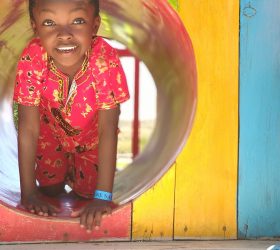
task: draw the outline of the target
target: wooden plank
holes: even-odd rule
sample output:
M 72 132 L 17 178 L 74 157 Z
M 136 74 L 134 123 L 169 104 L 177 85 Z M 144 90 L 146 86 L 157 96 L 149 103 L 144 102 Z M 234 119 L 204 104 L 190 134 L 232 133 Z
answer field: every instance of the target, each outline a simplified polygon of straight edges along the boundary
M 64 244 L 58 243 L 46 244 L 42 244 L 8 245 L 0 245 L 0 250 L 50 250 L 94 250 L 164 250 L 192 250 L 196 249 L 205 250 L 223 250 L 227 249 L 236 250 L 259 250 L 270 249 L 275 250 L 279 249 L 280 245 L 280 241 L 272 240 L 260 241 L 246 240 L 248 241 L 243 240 L 237 241 L 238 240 L 226 241 L 189 241 L 167 241 L 158 242 L 160 241 L 144 242 L 98 242 L 83 244 L 78 243 Z
M 177 160 L 175 204 L 175 216 L 174 229 L 175 239 L 192 238 L 230 239 L 236 238 L 237 224 L 236 226 L 237 173 L 238 117 L 238 57 L 239 25 L 239 1 L 235 0 L 179 0 L 179 12 L 191 37 L 196 55 L 198 71 L 198 104 L 195 123 L 186 147 L 183 152 Z
M 239 174 L 238 221 L 239 237 L 244 238 L 267 237 L 279 237 L 280 233 L 280 190 L 279 185 L 280 173 L 279 169 L 280 163 L 280 86 L 280 72 L 279 68 L 280 56 L 280 30 L 279 26 L 280 20 L 280 1 L 276 0 L 241 0 L 241 6 L 240 73 L 240 147 Z
M 132 229 L 132 240 L 142 240 L 146 241 L 155 240 L 172 240 L 173 238 L 174 205 L 175 175 L 176 169 L 175 164 L 155 186 L 146 192 L 140 197 L 133 202 Z M 176 9 L 178 8 L 178 0 L 168 0 L 171 5 Z
M 133 217 L 132 238 L 134 240 L 169 240 L 173 239 L 173 226 L 174 204 L 175 165 L 173 166 L 157 184 L 152 188 L 145 193 L 139 198 L 133 202 L 133 212 L 132 219 Z

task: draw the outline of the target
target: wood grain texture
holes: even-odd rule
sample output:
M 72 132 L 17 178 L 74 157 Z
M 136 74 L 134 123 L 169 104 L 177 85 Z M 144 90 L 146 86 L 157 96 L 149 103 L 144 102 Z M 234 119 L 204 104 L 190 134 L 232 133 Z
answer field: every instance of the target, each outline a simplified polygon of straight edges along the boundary
M 280 190 L 279 186 L 280 172 L 279 170 L 280 162 L 280 72 L 279 68 L 280 62 L 280 30 L 279 26 L 280 20 L 280 1 L 276 0 L 242 0 L 240 11 L 241 22 L 240 45 L 240 130 L 239 175 L 238 220 L 239 237 L 244 238 L 267 237 L 280 237 Z
M 192 40 L 196 56 L 198 72 L 198 104 L 195 123 L 186 147 L 177 160 L 175 204 L 175 216 L 174 231 L 175 239 L 194 238 L 198 239 L 203 238 L 234 239 L 237 235 L 236 211 L 237 201 L 237 159 L 238 137 L 238 71 L 239 13 L 239 0 L 201 0 L 191 1 L 179 0 L 179 11 Z
M 175 169 L 174 165 L 157 184 L 152 188 L 145 193 L 139 198 L 133 202 L 133 212 L 132 219 L 133 217 L 132 230 L 132 240 L 173 240 L 173 227 L 174 209 Z

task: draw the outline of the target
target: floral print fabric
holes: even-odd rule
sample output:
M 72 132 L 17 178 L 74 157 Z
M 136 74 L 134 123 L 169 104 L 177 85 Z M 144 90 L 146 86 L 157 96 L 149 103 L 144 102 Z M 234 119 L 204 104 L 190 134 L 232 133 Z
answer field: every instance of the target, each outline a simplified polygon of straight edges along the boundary
M 79 183 L 81 178 L 87 176 L 92 176 L 96 179 L 97 162 L 98 128 L 98 110 L 103 110 L 115 108 L 121 103 L 129 99 L 129 95 L 125 76 L 116 51 L 105 40 L 100 37 L 93 38 L 92 47 L 87 53 L 81 69 L 77 72 L 71 84 L 69 78 L 60 71 L 55 65 L 42 46 L 39 38 L 34 38 L 24 50 L 19 61 L 17 71 L 14 95 L 14 101 L 22 105 L 29 106 L 38 106 L 40 113 L 40 136 L 38 141 L 37 160 L 37 178 L 40 184 L 45 186 L 62 182 L 62 178 L 72 180 L 72 187 Z M 88 188 L 80 187 L 76 187 L 86 193 L 94 191 L 93 186 L 96 184 L 92 180 L 80 185 L 87 185 Z M 79 159 L 79 172 L 75 164 L 75 172 L 70 179 L 66 173 L 73 173 L 73 161 L 69 164 L 69 158 L 74 159 Z M 83 162 L 83 158 L 85 167 L 90 161 L 93 172 L 83 169 Z M 58 158 L 57 151 L 60 155 Z

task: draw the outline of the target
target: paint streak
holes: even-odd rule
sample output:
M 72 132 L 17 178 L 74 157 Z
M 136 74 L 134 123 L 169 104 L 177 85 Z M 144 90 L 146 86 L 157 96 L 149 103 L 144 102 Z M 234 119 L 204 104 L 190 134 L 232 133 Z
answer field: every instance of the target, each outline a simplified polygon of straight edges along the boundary
M 257 11 L 254 7 L 253 8 L 250 1 L 244 8 L 243 11 L 243 15 L 249 18 L 250 18 L 256 15 Z

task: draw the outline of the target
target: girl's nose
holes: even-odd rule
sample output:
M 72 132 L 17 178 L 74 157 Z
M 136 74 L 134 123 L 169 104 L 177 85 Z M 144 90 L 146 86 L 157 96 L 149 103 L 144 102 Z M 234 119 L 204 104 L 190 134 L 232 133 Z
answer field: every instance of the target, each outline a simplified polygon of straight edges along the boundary
M 72 39 L 73 36 L 70 28 L 66 26 L 63 26 L 59 27 L 59 28 L 57 32 L 57 38 L 61 40 L 67 40 Z

